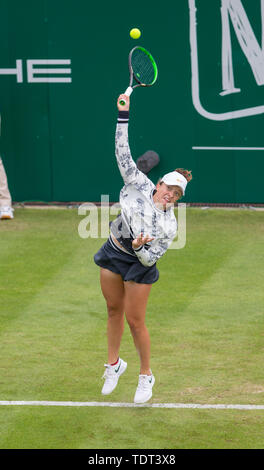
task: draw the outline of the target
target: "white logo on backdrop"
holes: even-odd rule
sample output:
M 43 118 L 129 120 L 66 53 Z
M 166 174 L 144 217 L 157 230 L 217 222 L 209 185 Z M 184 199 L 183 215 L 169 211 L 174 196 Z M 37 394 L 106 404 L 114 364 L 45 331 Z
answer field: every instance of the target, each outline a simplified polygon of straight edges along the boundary
M 261 47 L 257 40 L 244 8 L 240 0 L 221 0 L 222 41 L 222 90 L 219 94 L 223 96 L 234 93 L 239 93 L 241 90 L 235 86 L 235 82 L 232 55 L 232 46 L 230 30 L 230 21 L 232 24 L 239 44 L 250 66 L 257 85 L 260 86 L 264 85 L 264 0 L 260 0 L 260 4 L 262 25 L 262 42 Z M 260 114 L 264 113 L 264 105 L 255 106 L 244 109 L 235 109 L 228 112 L 214 113 L 206 110 L 201 103 L 199 85 L 199 67 L 197 37 L 196 4 L 196 0 L 189 0 L 190 22 L 191 63 L 192 69 L 192 95 L 194 107 L 204 117 L 213 120 L 225 120 L 238 118 Z
M 26 60 L 26 79 L 24 79 L 23 72 L 23 62 L 21 59 L 17 59 L 15 68 L 0 68 L 0 75 L 15 75 L 16 77 L 17 83 L 23 83 L 25 80 L 29 83 L 71 83 L 72 79 L 70 76 L 59 76 L 62 75 L 71 75 L 71 68 L 62 68 L 61 65 L 70 65 L 72 60 L 66 59 L 68 60 L 46 59 L 42 60 L 38 59 L 33 59 Z M 50 76 L 52 75 L 60 75 L 58 76 Z M 41 66 L 37 68 L 35 66 Z

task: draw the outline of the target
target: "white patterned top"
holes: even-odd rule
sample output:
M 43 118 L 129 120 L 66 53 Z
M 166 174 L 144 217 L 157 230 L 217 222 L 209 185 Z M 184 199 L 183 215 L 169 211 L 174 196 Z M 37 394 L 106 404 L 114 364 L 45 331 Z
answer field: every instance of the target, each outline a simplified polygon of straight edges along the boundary
M 137 256 L 142 265 L 151 267 L 165 253 L 175 237 L 177 232 L 177 223 L 174 212 L 174 208 L 172 207 L 165 211 L 157 208 L 153 200 L 153 193 L 156 187 L 151 180 L 143 173 L 138 169 L 131 155 L 128 139 L 128 113 L 126 118 L 120 116 L 124 116 L 126 112 L 120 112 L 116 129 L 115 142 L 115 150 L 118 166 L 122 177 L 124 181 L 124 185 L 120 193 L 121 214 L 117 218 L 111 225 L 111 231 L 124 248 L 132 255 Z M 132 240 L 142 233 L 146 236 L 154 237 L 154 240 L 136 250 L 132 249 Z

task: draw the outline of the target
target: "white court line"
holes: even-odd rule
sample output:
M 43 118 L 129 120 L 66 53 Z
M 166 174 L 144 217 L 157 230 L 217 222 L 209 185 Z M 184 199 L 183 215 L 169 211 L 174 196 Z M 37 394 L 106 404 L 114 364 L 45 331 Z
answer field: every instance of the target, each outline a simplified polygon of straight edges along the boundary
M 0 401 L 0 406 L 7 406 L 11 405 L 20 406 L 53 406 L 76 407 L 109 407 L 132 408 L 144 407 L 151 408 L 158 408 L 191 409 L 227 409 L 250 410 L 264 410 L 264 405 L 252 405 L 230 404 L 200 404 L 168 403 L 155 403 L 151 404 L 147 403 L 143 404 L 126 403 L 118 402 L 75 402 L 69 401 L 65 402 L 61 401 Z
M 191 148 L 194 150 L 239 150 L 243 151 L 247 150 L 254 151 L 264 151 L 264 147 L 225 147 L 201 146 L 199 147 L 195 146 Z

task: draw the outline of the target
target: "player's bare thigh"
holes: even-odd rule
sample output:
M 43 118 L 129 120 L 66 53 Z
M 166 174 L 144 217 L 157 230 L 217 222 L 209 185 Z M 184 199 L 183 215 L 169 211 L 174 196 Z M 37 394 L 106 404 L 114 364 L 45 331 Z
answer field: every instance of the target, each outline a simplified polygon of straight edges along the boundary
M 150 284 L 142 284 L 131 281 L 125 283 L 125 311 L 127 319 L 129 324 L 134 324 L 139 326 L 145 322 L 145 318 L 148 300 L 152 285 Z
M 113 311 L 117 312 L 124 313 L 124 306 L 125 294 L 124 283 L 121 275 L 115 273 L 105 268 L 100 268 L 100 280 L 102 292 L 107 304 L 108 312 Z

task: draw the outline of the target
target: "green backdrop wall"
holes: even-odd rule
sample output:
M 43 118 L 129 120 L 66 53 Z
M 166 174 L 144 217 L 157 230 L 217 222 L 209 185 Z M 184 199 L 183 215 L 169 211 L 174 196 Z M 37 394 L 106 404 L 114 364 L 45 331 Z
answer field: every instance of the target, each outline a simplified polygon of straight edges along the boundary
M 159 76 L 156 85 L 148 89 L 138 89 L 131 95 L 130 146 L 135 159 L 147 150 L 155 150 L 160 155 L 160 163 L 149 175 L 154 182 L 165 173 L 177 167 L 192 169 L 194 178 L 185 197 L 185 202 L 218 203 L 263 203 L 264 143 L 264 73 L 263 44 L 264 14 L 261 0 L 183 0 L 131 3 L 119 0 L 95 2 L 84 0 L 2 0 L 0 8 L 0 67 L 1 153 L 6 169 L 13 201 L 100 201 L 102 194 L 109 194 L 110 201 L 117 201 L 122 183 L 115 161 L 114 148 L 114 136 L 117 114 L 116 97 L 127 88 L 128 82 L 127 56 L 130 49 L 137 44 L 143 45 L 152 52 L 158 62 Z M 130 39 L 129 32 L 132 27 L 139 27 L 143 34 L 139 40 Z M 54 61 L 45 65 L 37 60 Z

